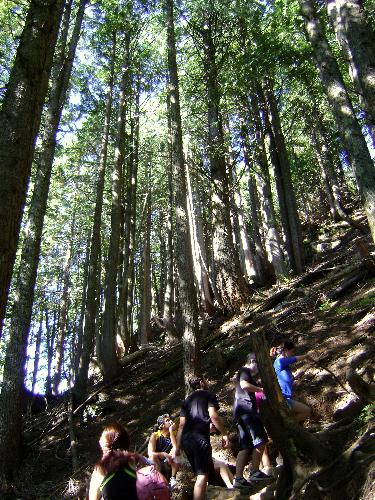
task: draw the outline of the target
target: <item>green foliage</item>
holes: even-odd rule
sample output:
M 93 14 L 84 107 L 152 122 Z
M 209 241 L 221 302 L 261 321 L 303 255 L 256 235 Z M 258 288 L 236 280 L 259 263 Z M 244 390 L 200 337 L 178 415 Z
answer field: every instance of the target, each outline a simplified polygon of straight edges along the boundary
M 375 403 L 371 403 L 369 404 L 363 408 L 360 414 L 357 418 L 357 420 L 361 428 L 362 428 L 367 425 L 375 419 Z M 359 430 L 359 434 L 360 436 L 360 432 Z
M 332 300 L 328 299 L 325 300 L 325 301 L 320 304 L 319 309 L 321 312 L 325 312 L 331 309 L 333 302 Z
M 338 307 L 336 310 L 336 313 L 343 316 L 348 315 L 356 311 L 363 309 L 369 308 L 375 305 L 375 292 L 367 295 L 359 299 L 353 301 L 350 305 Z

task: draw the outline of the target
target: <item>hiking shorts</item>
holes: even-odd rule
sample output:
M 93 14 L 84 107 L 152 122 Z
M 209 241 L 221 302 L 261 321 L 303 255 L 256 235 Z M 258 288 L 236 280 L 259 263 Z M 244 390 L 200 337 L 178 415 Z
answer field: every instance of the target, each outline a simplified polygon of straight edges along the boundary
M 212 466 L 212 449 L 210 444 L 209 437 L 195 434 L 186 434 L 182 436 L 182 447 L 191 466 L 195 475 L 208 475 Z
M 289 408 L 292 409 L 293 409 L 293 407 L 295 403 L 295 401 L 291 398 L 285 398 L 286 401 Z
M 257 414 L 253 413 L 247 413 L 237 417 L 237 427 L 239 439 L 240 450 L 250 449 L 258 446 L 269 441 L 265 430 L 260 418 Z

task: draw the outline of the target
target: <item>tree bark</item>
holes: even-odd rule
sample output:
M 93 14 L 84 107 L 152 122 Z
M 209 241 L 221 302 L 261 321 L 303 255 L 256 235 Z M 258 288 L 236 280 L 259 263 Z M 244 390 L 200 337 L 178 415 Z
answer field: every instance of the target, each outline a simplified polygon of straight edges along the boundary
M 151 237 L 151 165 L 149 162 L 147 174 L 147 199 L 143 246 L 142 255 L 142 269 L 140 313 L 139 329 L 140 343 L 143 345 L 148 344 L 150 340 L 151 329 L 150 325 L 151 315 L 151 306 L 152 296 L 151 289 L 152 287 L 150 243 Z
M 105 288 L 105 309 L 104 309 L 102 330 L 99 345 L 98 359 L 105 381 L 109 381 L 117 375 L 119 366 L 116 351 L 116 287 L 118 272 L 120 236 L 121 200 L 123 178 L 122 174 L 125 154 L 124 145 L 126 110 L 125 101 L 128 94 L 129 68 L 130 61 L 129 56 L 130 35 L 128 31 L 126 35 L 124 53 L 124 66 L 122 71 L 122 75 L 118 110 L 117 127 L 116 150 L 112 175 L 112 197 L 111 220 L 111 227 Z
M 256 186 L 255 175 L 255 168 L 251 169 L 252 164 L 252 160 L 250 156 L 249 135 L 249 130 L 245 116 L 248 103 L 244 103 L 244 108 L 241 127 L 242 146 L 244 158 L 244 163 L 248 171 L 248 187 L 250 208 L 251 230 L 253 244 L 255 248 L 254 257 L 257 278 L 262 285 L 275 283 L 276 279 L 275 270 L 273 265 L 268 259 L 262 240 L 260 233 L 260 219 L 258 214 L 259 204 L 259 199 Z M 262 160 L 265 157 L 260 155 L 260 151 L 254 150 L 255 164 Z M 261 136 L 257 134 L 255 128 L 255 135 L 260 140 Z M 264 148 L 264 137 L 263 139 L 263 150 Z M 259 143 L 256 147 L 260 147 Z
M 356 179 L 361 201 L 367 216 L 373 240 L 375 242 L 375 168 L 368 149 L 350 99 L 343 81 L 337 62 L 332 54 L 323 29 L 315 10 L 315 6 L 313 0 L 299 0 L 300 8 L 305 24 L 307 36 L 313 48 L 314 55 L 319 71 L 321 80 L 334 116 L 343 144 L 348 153 Z
M 91 241 L 87 283 L 87 296 L 84 317 L 85 315 L 81 355 L 79 361 L 79 365 L 73 391 L 74 393 L 74 400 L 76 404 L 85 399 L 87 392 L 87 387 L 90 358 L 92 354 L 95 337 L 95 327 L 98 308 L 98 301 L 99 281 L 98 276 L 100 265 L 101 227 L 105 174 L 107 162 L 108 143 L 112 102 L 116 40 L 116 36 L 114 33 L 113 40 L 109 76 L 103 127 L 101 141 L 101 147 L 99 163 L 99 168 L 96 191 L 96 197 Z
M 358 93 L 361 106 L 365 114 L 365 118 L 375 146 L 375 33 L 367 18 L 363 5 L 363 0 L 326 0 L 328 13 L 339 43 L 346 57 L 350 72 L 350 75 Z
M 83 344 L 84 322 L 87 298 L 88 275 L 89 271 L 91 238 L 91 231 L 88 236 L 87 241 L 83 274 L 82 293 L 80 302 L 79 313 L 79 318 L 77 328 L 77 333 L 73 341 L 74 356 L 73 365 L 73 380 L 75 380 L 78 373 L 79 364 L 82 353 Z
M 52 329 L 49 323 L 49 318 L 48 309 L 46 309 L 46 336 L 47 358 L 47 370 L 45 390 L 46 395 L 48 396 L 52 395 L 52 375 L 51 377 L 52 369 L 52 364 L 53 358 L 54 346 L 56 335 L 56 329 L 58 314 L 57 307 L 55 307 L 53 313 L 53 322 Z M 57 286 L 57 293 L 59 290 L 59 286 Z
M 286 270 L 280 243 L 280 240 L 277 228 L 275 212 L 273 202 L 267 156 L 265 148 L 265 139 L 260 114 L 259 104 L 255 96 L 251 99 L 252 113 L 254 124 L 253 128 L 255 140 L 254 161 L 254 172 L 260 203 L 265 232 L 266 245 L 267 251 L 275 271 L 276 276 L 280 277 L 286 275 Z
M 197 208 L 194 200 L 189 165 L 188 163 L 186 166 L 186 174 L 188 198 L 188 209 L 189 215 L 190 231 L 193 237 L 192 241 L 193 257 L 197 290 L 199 291 L 198 295 L 202 309 L 210 316 L 214 314 L 215 309 L 211 292 L 206 264 L 204 257 L 205 254 L 200 229 L 198 225 L 196 212 Z
M 188 218 L 186 176 L 183 148 L 179 90 L 179 85 L 176 56 L 176 47 L 174 27 L 174 9 L 173 0 L 165 0 L 167 31 L 168 61 L 168 69 L 169 77 L 168 94 L 170 117 L 170 133 L 169 138 L 173 170 L 173 187 L 175 215 L 174 241 L 175 259 L 178 283 L 178 296 L 182 313 L 183 345 L 183 359 L 185 390 L 189 391 L 188 379 L 192 376 L 196 376 L 199 371 L 199 335 L 198 312 L 196 293 L 194 282 L 191 278 L 193 274 L 193 262 L 190 231 Z
M 36 138 L 39 128 L 43 104 L 45 99 L 64 2 L 64 0 L 32 0 L 29 7 L 24 28 L 21 37 L 0 112 L 0 162 L 1 166 L 0 205 L 0 335 L 1 335 L 17 246 L 23 209 L 25 203 Z M 12 467 L 6 467 L 9 471 Z
M 302 273 L 304 268 L 304 261 L 301 230 L 299 217 L 294 189 L 291 178 L 290 166 L 279 114 L 274 94 L 270 80 L 268 79 L 265 84 L 265 88 L 266 104 L 275 147 L 275 159 L 274 166 L 277 190 L 281 214 L 281 220 L 285 237 L 285 244 L 291 269 L 298 274 Z
M 31 392 L 34 393 L 37 380 L 37 378 L 39 367 L 40 352 L 41 340 L 43 329 L 43 309 L 40 314 L 39 326 L 37 334 L 35 341 L 35 346 L 34 363 L 32 381 L 32 387 Z
M 211 18 L 207 15 L 204 26 L 200 32 L 204 45 L 205 79 L 208 101 L 208 153 L 210 162 L 211 178 L 213 186 L 212 197 L 213 225 L 213 252 L 215 267 L 215 286 L 224 307 L 230 310 L 237 310 L 247 302 L 249 297 L 249 288 L 242 273 L 238 256 L 233 243 L 230 216 L 229 184 L 226 166 L 222 119 L 220 112 L 220 94 L 218 82 L 218 71 L 216 59 L 216 51 L 212 31 Z
M 70 236 L 66 252 L 63 270 L 63 285 L 60 303 L 60 312 L 59 316 L 57 337 L 55 347 L 55 363 L 52 384 L 52 390 L 55 395 L 57 395 L 60 382 L 61 382 L 61 373 L 65 350 L 65 340 L 68 315 L 70 281 L 70 273 L 73 254 L 73 246 L 76 227 L 75 226 L 75 215 L 76 207 L 73 208 L 73 213 Z

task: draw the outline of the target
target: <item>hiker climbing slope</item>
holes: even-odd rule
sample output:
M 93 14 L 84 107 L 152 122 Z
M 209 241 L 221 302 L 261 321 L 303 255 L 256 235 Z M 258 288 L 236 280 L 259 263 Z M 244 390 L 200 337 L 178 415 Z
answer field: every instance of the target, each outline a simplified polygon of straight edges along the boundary
M 268 440 L 267 435 L 256 409 L 256 392 L 263 392 L 263 388 L 256 385 L 251 370 L 252 364 L 256 363 L 256 358 L 252 352 L 247 357 L 245 365 L 237 372 L 236 379 L 236 386 L 233 413 L 234 420 L 237 426 L 239 437 L 240 450 L 237 456 L 236 465 L 236 476 L 234 482 L 234 486 L 238 488 L 251 488 L 254 481 L 262 481 L 272 479 L 267 475 L 259 470 L 260 462 Z M 246 480 L 243 476 L 244 467 L 249 464 L 251 457 L 251 470 L 249 480 Z
M 222 435 L 222 443 L 223 447 L 228 447 L 228 438 L 225 432 L 223 423 L 217 412 L 219 405 L 215 394 L 207 390 L 207 382 L 202 378 L 189 379 L 189 385 L 194 392 L 187 397 L 182 406 L 180 414 L 180 420 L 179 429 L 177 435 L 177 444 L 175 456 L 179 456 L 182 447 L 188 459 L 196 476 L 193 497 L 194 500 L 204 500 L 206 491 L 209 471 L 212 466 L 212 451 L 210 443 L 210 419 Z
M 303 355 L 295 356 L 295 344 L 291 341 L 285 341 L 283 345 L 276 349 L 271 349 L 271 355 L 278 354 L 278 355 L 274 362 L 274 367 L 279 384 L 283 395 L 294 416 L 298 423 L 302 424 L 311 416 L 311 408 L 305 404 L 298 401 L 292 398 L 293 392 L 294 377 L 291 371 L 290 366 L 299 361 L 310 357 L 307 355 Z

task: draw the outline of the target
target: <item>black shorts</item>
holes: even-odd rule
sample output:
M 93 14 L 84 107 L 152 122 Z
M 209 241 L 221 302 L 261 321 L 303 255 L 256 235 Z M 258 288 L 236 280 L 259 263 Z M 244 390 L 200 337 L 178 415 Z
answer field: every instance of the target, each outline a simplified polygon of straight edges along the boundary
M 212 449 L 210 444 L 209 437 L 195 434 L 186 434 L 182 436 L 182 446 L 187 458 L 189 461 L 195 475 L 199 475 L 208 474 L 212 465 Z
M 256 447 L 268 441 L 267 435 L 262 423 L 259 417 L 256 413 L 246 413 L 236 418 L 239 440 L 240 450 L 249 449 Z

